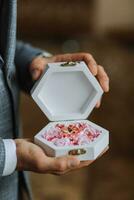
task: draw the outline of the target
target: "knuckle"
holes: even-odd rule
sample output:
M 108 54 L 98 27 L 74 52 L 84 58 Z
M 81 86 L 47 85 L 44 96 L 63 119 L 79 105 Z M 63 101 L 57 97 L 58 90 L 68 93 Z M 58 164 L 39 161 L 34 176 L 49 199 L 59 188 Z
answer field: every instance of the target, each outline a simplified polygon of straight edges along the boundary
M 104 67 L 100 65 L 98 66 L 102 69 L 100 70 L 104 70 Z
M 104 74 L 105 73 L 106 74 L 104 67 L 100 65 L 98 65 L 100 72 Z
M 106 80 L 107 78 L 108 83 L 109 82 L 109 78 L 107 74 Z
M 63 173 L 66 169 L 66 165 L 65 161 L 61 161 L 63 162 L 60 162 L 57 166 L 58 171 L 61 173 Z
M 86 53 L 85 56 L 86 56 L 90 59 L 94 59 L 93 58 L 92 54 L 88 53 Z
M 102 77 L 103 80 L 105 81 L 109 81 L 109 76 L 108 78 L 107 74 L 104 74 Z
M 101 70 L 101 75 L 102 73 L 101 78 L 104 79 L 102 80 L 109 81 L 109 78 L 106 72 L 105 71 L 104 67 L 99 65 L 99 67 Z
M 105 68 L 103 66 L 99 65 L 99 67 L 103 73 L 104 72 L 106 74 Z
M 85 52 L 82 52 L 82 55 L 91 59 L 92 58 L 94 57 L 89 53 Z
M 88 54 L 88 57 L 91 59 L 93 59 L 93 56 L 90 54 Z

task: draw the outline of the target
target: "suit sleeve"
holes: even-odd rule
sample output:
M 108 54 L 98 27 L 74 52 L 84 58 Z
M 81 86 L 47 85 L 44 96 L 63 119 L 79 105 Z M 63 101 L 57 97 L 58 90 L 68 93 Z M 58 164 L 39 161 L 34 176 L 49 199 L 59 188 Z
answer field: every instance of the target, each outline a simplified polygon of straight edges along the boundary
M 44 51 L 40 49 L 32 47 L 30 44 L 24 43 L 20 41 L 17 41 L 16 47 L 15 58 L 15 63 L 18 75 L 18 80 L 20 88 L 26 92 L 28 92 L 29 93 L 34 83 L 31 78 L 29 71 L 29 64 L 31 63 L 32 59 Z
M 2 177 L 4 169 L 5 163 L 5 149 L 3 140 L 0 138 L 0 177 Z

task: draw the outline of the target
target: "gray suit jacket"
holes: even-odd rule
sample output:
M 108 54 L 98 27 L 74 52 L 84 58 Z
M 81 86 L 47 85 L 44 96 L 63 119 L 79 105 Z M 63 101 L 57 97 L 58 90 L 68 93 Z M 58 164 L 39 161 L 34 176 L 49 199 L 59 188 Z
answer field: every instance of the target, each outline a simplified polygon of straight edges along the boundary
M 20 89 L 24 90 L 28 92 L 33 84 L 30 78 L 28 71 L 28 65 L 33 58 L 39 53 L 41 53 L 41 49 L 36 49 L 27 44 L 20 42 L 16 42 L 16 10 L 17 6 L 16 0 L 0 0 L 0 200 L 16 200 L 21 199 L 20 188 L 24 188 L 29 196 L 29 200 L 31 198 L 28 190 L 29 184 L 25 172 L 14 172 L 11 176 L 2 177 L 5 161 L 5 151 L 3 141 L 3 139 L 6 139 L 20 137 L 19 114 L 19 101 Z

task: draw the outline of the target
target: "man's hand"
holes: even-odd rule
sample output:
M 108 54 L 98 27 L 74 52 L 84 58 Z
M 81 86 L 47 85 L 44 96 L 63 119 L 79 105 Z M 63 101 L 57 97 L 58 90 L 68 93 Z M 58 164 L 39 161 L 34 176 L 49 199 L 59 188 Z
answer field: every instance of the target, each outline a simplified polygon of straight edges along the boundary
M 102 66 L 97 64 L 95 60 L 91 54 L 87 53 L 75 53 L 71 54 L 65 54 L 53 56 L 49 58 L 43 58 L 40 56 L 39 56 L 34 59 L 33 60 L 30 66 L 30 70 L 33 80 L 38 80 L 38 79 L 41 75 L 44 69 L 47 64 L 47 63 L 56 62 L 73 61 L 85 61 L 85 62 L 92 73 L 98 80 L 104 92 L 108 92 L 109 90 L 109 79 L 107 74 Z M 97 107 L 101 106 L 100 105 L 100 101 L 99 101 L 96 106 Z
M 17 170 L 23 170 L 36 172 L 41 173 L 46 173 L 58 175 L 61 175 L 71 171 L 79 169 L 87 166 L 91 164 L 94 161 L 81 161 L 81 162 L 74 156 L 67 156 L 55 158 L 53 157 L 48 157 L 43 150 L 38 146 L 34 144 L 29 140 L 21 139 L 16 139 L 15 141 L 16 145 L 17 159 Z M 105 150 L 99 157 L 106 152 L 108 148 L 105 149 Z

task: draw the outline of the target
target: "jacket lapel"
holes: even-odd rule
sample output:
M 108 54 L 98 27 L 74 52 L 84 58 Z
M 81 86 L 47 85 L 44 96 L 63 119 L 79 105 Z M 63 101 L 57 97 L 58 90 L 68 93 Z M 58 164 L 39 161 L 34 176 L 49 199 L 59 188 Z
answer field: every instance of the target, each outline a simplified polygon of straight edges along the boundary
M 16 0 L 2 0 L 2 11 L 0 14 L 1 25 L 2 29 L 1 28 L 0 46 L 2 57 L 4 61 L 4 69 L 5 77 L 7 84 L 7 88 L 9 91 L 11 101 L 12 105 L 12 110 L 13 118 L 12 116 L 13 121 L 14 131 L 14 137 L 17 136 L 18 132 L 18 96 L 19 96 L 18 92 L 18 88 L 17 84 L 16 75 L 14 64 L 14 58 L 16 46 L 16 11 L 17 9 Z
M 7 71 L 12 69 L 9 68 L 12 68 L 14 61 L 14 57 L 16 46 L 16 11 L 17 9 L 16 0 L 9 0 L 7 1 L 3 0 L 2 5 L 2 10 L 0 16 L 1 14 L 1 26 L 2 28 L 1 33 L 1 37 L 0 46 L 3 59 L 5 63 L 6 72 Z

